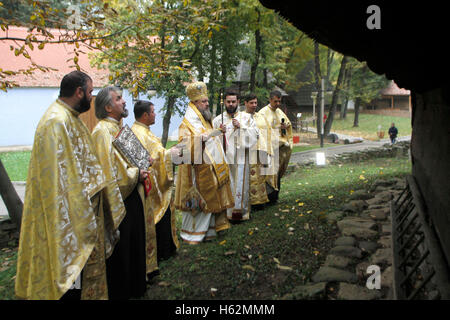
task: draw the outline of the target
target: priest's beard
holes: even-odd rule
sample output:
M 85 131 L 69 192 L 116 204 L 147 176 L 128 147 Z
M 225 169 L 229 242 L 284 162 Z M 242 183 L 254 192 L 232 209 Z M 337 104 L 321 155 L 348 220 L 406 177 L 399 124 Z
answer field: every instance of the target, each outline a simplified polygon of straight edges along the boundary
M 229 115 L 233 115 L 236 111 L 237 109 L 237 105 L 235 108 L 231 108 L 230 106 L 230 108 L 226 107 L 226 111 Z
M 86 93 L 85 93 L 78 106 L 74 107 L 75 110 L 80 113 L 83 113 L 89 110 L 91 106 L 91 104 L 89 100 L 88 100 L 86 96 L 87 96 Z
M 203 110 L 200 110 L 200 112 L 206 121 L 210 122 L 212 118 L 212 116 L 211 112 L 208 107 L 207 109 Z
M 129 113 L 128 114 L 128 109 L 124 108 L 123 112 L 121 114 L 122 118 L 126 118 L 127 117 Z

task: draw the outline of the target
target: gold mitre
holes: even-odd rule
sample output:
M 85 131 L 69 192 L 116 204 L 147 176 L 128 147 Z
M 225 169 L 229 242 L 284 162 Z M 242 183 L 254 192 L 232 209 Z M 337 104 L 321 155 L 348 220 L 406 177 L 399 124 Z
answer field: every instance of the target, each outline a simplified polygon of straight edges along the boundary
M 191 102 L 198 100 L 208 98 L 206 84 L 202 82 L 196 82 L 189 84 L 186 89 L 186 93 Z

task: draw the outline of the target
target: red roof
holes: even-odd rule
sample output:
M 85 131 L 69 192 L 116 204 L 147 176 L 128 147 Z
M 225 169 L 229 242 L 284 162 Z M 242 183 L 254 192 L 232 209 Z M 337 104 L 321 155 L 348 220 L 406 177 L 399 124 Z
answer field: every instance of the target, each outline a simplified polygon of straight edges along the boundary
M 391 80 L 390 84 L 385 88 L 380 91 L 381 95 L 390 96 L 409 96 L 410 94 L 410 90 L 399 88 L 393 80 Z
M 58 44 L 46 44 L 43 50 L 37 48 L 38 44 L 34 44 L 34 50 L 27 48 L 32 61 L 39 65 L 47 67 L 51 67 L 59 71 L 54 71 L 44 72 L 37 70 L 31 75 L 21 75 L 11 76 L 5 80 L 15 81 L 20 87 L 59 87 L 62 79 L 64 75 L 76 69 L 72 61 L 67 61 L 68 59 L 73 58 L 75 45 L 68 43 L 62 43 Z M 6 70 L 17 71 L 21 69 L 27 69 L 30 65 L 30 61 L 22 56 L 15 56 L 14 51 L 9 50 L 11 45 L 16 47 L 16 44 L 10 40 L 0 40 L 0 69 Z M 98 69 L 90 66 L 88 54 L 96 51 L 83 46 L 81 50 L 87 54 L 80 53 L 79 58 L 79 64 L 82 71 L 87 73 L 93 80 L 94 87 L 102 87 L 108 83 L 108 79 L 109 71 L 105 69 Z M 6 32 L 0 29 L 0 37 L 9 37 L 24 38 L 28 35 L 27 28 L 23 27 L 18 27 L 10 26 Z M 66 31 L 54 29 L 49 30 L 54 35 L 56 39 Z M 35 35 L 39 40 L 42 36 Z M 20 45 L 24 42 L 18 42 Z

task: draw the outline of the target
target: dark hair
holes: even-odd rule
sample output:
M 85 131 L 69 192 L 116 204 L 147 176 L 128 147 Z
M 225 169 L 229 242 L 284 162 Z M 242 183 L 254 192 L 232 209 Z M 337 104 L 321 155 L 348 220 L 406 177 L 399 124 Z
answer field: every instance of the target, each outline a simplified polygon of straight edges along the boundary
M 86 92 L 88 80 L 92 81 L 91 77 L 85 73 L 76 70 L 69 73 L 64 76 L 61 82 L 60 87 L 60 92 L 59 97 L 72 97 L 79 86 Z
M 244 99 L 245 102 L 248 102 L 252 100 L 257 99 L 257 97 L 254 93 L 250 93 L 246 95 Z
M 226 90 L 224 95 L 224 99 L 226 99 L 227 96 L 236 96 L 239 101 L 240 98 L 237 92 L 231 89 L 227 89 L 229 90 Z
M 274 98 L 272 97 L 282 98 L 282 96 L 281 92 L 277 90 L 274 90 L 270 92 L 269 100 L 270 99 Z
M 139 100 L 135 103 L 134 107 L 134 111 L 135 119 L 140 119 L 145 112 L 150 112 L 150 106 L 154 105 L 153 104 L 153 103 L 149 101 Z

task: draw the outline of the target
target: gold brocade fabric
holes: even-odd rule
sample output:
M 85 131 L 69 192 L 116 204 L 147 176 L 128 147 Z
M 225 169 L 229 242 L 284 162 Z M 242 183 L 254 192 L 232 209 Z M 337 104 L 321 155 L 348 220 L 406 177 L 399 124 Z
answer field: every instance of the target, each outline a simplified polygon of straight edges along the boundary
M 139 174 L 139 169 L 131 166 L 128 162 L 113 145 L 112 142 L 120 130 L 120 123 L 112 119 L 101 119 L 93 130 L 92 134 L 95 146 L 99 155 L 99 159 L 106 177 L 116 180 L 116 184 L 105 188 L 108 195 L 108 200 L 114 195 L 114 201 L 110 201 L 104 205 L 106 210 L 110 210 L 113 218 L 114 228 L 118 228 L 126 213 L 123 201 L 129 196 L 136 186 L 137 186 L 144 210 L 146 238 L 146 255 L 147 273 L 157 270 L 156 237 L 155 225 L 153 216 L 149 215 L 148 202 L 145 198 L 145 192 L 142 184 L 138 184 Z M 118 200 L 117 194 L 120 196 L 121 201 Z
M 153 134 L 148 126 L 136 121 L 131 128 L 142 144 L 149 152 L 154 161 L 153 165 L 149 169 L 151 181 L 151 189 L 146 199 L 148 206 L 149 213 L 154 217 L 155 225 L 162 219 L 168 208 L 173 205 L 172 192 L 174 180 L 173 173 L 173 167 L 170 152 L 163 147 L 158 137 Z M 174 245 L 178 248 L 179 244 L 176 231 L 175 215 L 173 209 L 171 217 L 172 235 Z
M 175 200 L 174 202 L 175 208 L 184 211 L 190 211 L 183 200 L 193 185 L 192 165 L 194 169 L 195 179 L 198 190 L 203 198 L 206 202 L 205 212 L 219 213 L 228 208 L 234 207 L 234 201 L 230 185 L 229 174 L 229 170 L 225 161 L 222 147 L 217 137 L 210 138 L 210 152 L 216 151 L 222 158 L 222 164 L 212 162 L 212 164 L 201 163 L 197 164 L 193 161 L 194 153 L 194 140 L 198 138 L 201 133 L 209 133 L 213 130 L 210 123 L 206 122 L 203 117 L 194 105 L 190 103 L 183 120 L 179 128 L 179 141 L 191 140 L 187 144 L 188 152 L 192 157 L 178 167 L 178 176 L 176 182 Z
M 117 229 L 126 214 L 123 200 L 127 198 L 136 186 L 138 181 L 139 169 L 130 166 L 126 160 L 122 156 L 112 143 L 120 128 L 119 122 L 108 119 L 101 119 L 93 129 L 92 136 L 103 171 L 108 180 L 116 181 L 115 183 L 107 187 L 106 190 L 108 201 L 104 201 L 106 210 L 110 211 L 113 218 L 114 229 Z
M 274 110 L 268 105 L 262 109 L 257 113 L 266 119 L 267 123 L 272 129 L 272 140 L 273 142 L 277 134 L 278 136 L 279 168 L 278 167 L 277 177 L 281 178 L 284 174 L 287 168 L 290 158 L 293 146 L 293 142 L 292 125 L 290 121 L 284 112 L 278 108 Z M 280 127 L 283 118 L 287 126 L 286 134 L 282 134 Z M 271 180 L 270 184 L 276 189 L 278 190 L 279 188 L 277 180 Z M 277 147 L 272 143 L 272 148 Z
M 266 190 L 266 182 L 272 185 L 276 185 L 276 176 L 272 175 L 261 175 L 262 165 L 258 158 L 258 164 L 251 164 L 250 169 L 250 201 L 252 205 L 256 205 L 263 204 L 269 201 Z M 269 126 L 265 118 L 257 113 L 255 113 L 252 115 L 258 128 L 260 129 L 260 133 L 257 146 L 257 150 L 262 151 L 270 155 L 274 155 L 273 154 L 271 139 L 271 135 L 272 131 L 271 126 Z
M 82 284 L 83 298 L 100 299 L 107 299 L 104 257 L 105 252 L 104 243 L 103 216 L 101 210 L 97 210 L 96 203 L 100 200 L 99 193 L 112 182 L 103 175 L 89 131 L 78 117 L 78 113 L 58 99 L 47 110 L 39 122 L 36 132 L 29 166 L 20 237 L 15 288 L 17 297 L 24 299 L 60 299 L 77 278 L 89 259 L 93 268 L 86 268 L 83 273 L 87 283 Z M 89 292 L 83 290 L 89 288 Z

